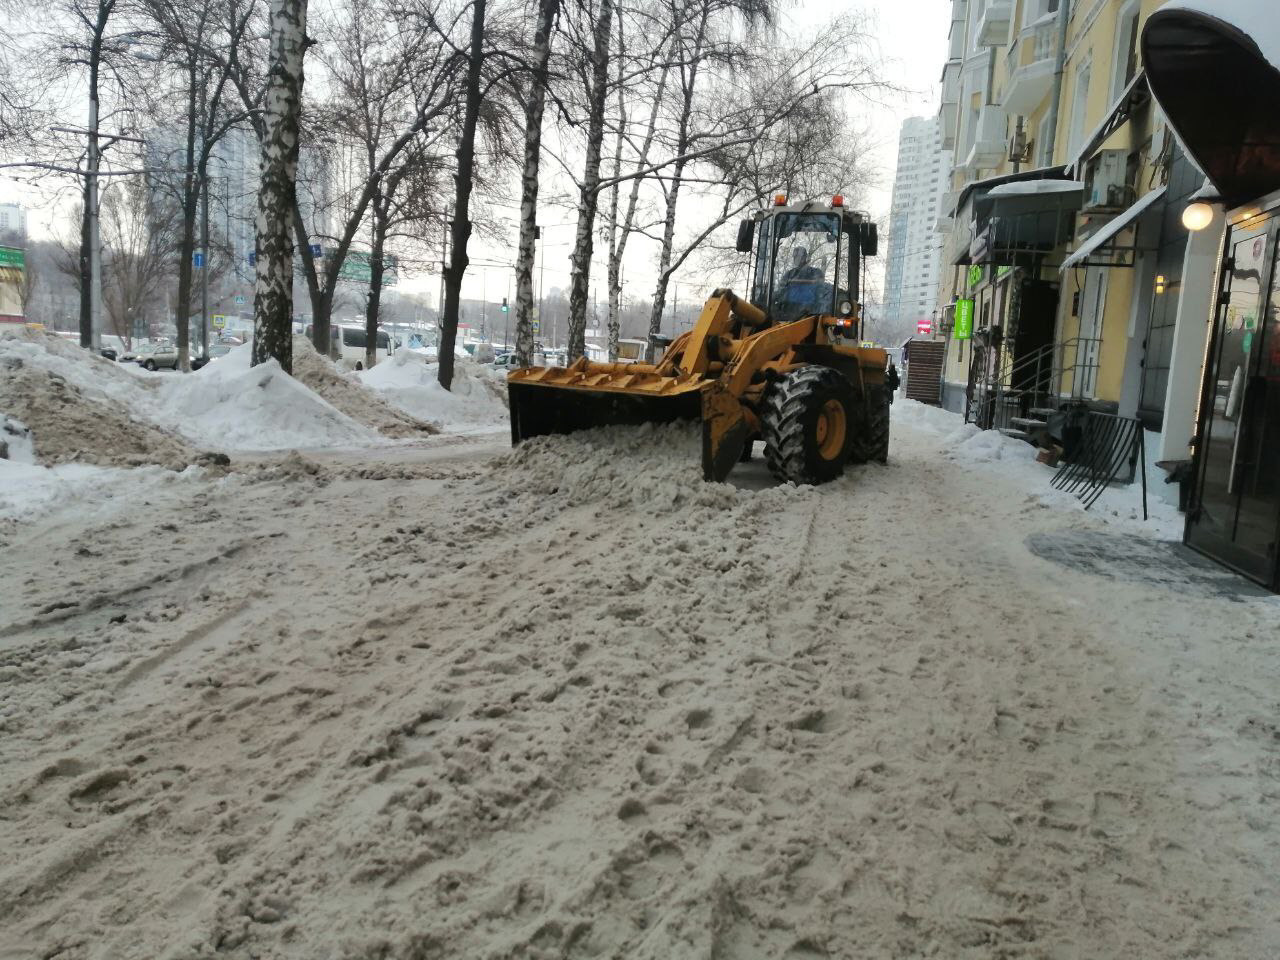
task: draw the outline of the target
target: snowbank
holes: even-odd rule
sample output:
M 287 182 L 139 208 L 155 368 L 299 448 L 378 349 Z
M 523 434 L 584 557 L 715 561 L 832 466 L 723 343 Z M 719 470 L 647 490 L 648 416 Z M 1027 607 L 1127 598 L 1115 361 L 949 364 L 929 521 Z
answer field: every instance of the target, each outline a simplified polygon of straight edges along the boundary
M 319 354 L 305 337 L 295 336 L 293 346 L 293 376 L 346 415 L 385 436 L 396 438 L 407 438 L 438 433 L 439 429 L 434 425 L 419 419 L 393 406 L 384 398 L 363 384 L 354 375 L 340 371 L 333 362 Z
M 379 440 L 375 432 L 344 413 L 296 379 L 286 374 L 275 360 L 251 367 L 252 344 L 244 344 L 193 374 L 168 380 L 162 386 L 164 405 L 176 416 L 174 421 L 180 431 L 189 438 L 220 450 L 260 451 L 293 448 L 301 449 L 369 444 Z
M 0 411 L 30 426 L 34 441 L 34 460 L 45 465 L 76 462 L 108 466 L 136 466 L 154 464 L 180 470 L 199 459 L 201 449 L 229 452 L 364 445 L 381 442 L 380 435 L 409 436 L 434 432 L 434 428 L 388 405 L 381 397 L 336 372 L 323 370 L 324 361 L 306 347 L 299 348 L 300 380 L 286 375 L 275 362 L 250 368 L 251 345 L 245 344 L 193 374 L 149 373 L 133 365 L 108 361 L 62 338 L 21 330 L 0 334 Z M 321 392 L 311 389 L 303 380 L 314 382 Z
M 1039 503 L 1047 507 L 1083 511 L 1083 504 L 1076 496 L 1049 486 L 1055 470 L 1035 461 L 1036 449 L 1023 441 L 1008 437 L 995 430 L 981 430 L 974 424 L 965 424 L 958 414 L 910 400 L 895 402 L 892 411 L 892 426 L 904 425 L 937 437 L 940 455 L 949 460 L 977 465 L 999 462 L 999 470 L 1017 481 Z M 1161 480 L 1148 472 L 1147 521 L 1143 520 L 1141 483 L 1109 487 L 1089 510 L 1090 515 L 1121 523 L 1136 532 L 1166 540 L 1181 540 L 1184 517 L 1152 487 Z
M 438 363 L 425 361 L 422 354 L 404 349 L 370 369 L 357 374 L 363 384 L 375 390 L 389 402 L 413 417 L 438 423 L 445 429 L 457 432 L 470 432 L 488 430 L 507 425 L 508 415 L 505 400 L 505 380 L 496 380 L 483 365 L 459 358 L 455 363 L 452 391 L 447 391 L 438 383 Z

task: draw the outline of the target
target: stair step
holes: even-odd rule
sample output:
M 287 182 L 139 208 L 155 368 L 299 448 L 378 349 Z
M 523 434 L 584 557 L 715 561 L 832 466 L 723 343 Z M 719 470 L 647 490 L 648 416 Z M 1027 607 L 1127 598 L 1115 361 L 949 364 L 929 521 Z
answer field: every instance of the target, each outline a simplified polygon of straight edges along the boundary
M 1031 407 L 1029 411 L 1032 414 L 1044 418 L 1057 414 L 1059 412 L 1056 408 L 1040 407 Z
M 1038 428 L 1043 427 L 1047 427 L 1047 422 L 1043 419 L 1027 417 L 1012 417 L 1009 421 L 1013 424 L 1022 427 L 1033 427 Z
M 1025 431 L 1012 428 L 1000 428 L 999 432 L 1004 435 L 1011 438 L 1028 441 L 1032 439 L 1030 434 Z

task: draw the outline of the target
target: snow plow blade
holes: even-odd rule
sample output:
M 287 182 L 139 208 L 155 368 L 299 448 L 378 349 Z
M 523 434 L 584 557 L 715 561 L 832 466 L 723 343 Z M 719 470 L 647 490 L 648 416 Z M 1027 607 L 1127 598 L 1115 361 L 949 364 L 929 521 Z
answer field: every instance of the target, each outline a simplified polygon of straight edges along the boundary
M 618 424 L 633 425 L 689 420 L 702 422 L 703 475 L 707 480 L 723 480 L 740 457 L 748 431 L 741 405 L 717 382 L 698 375 L 659 375 L 649 364 L 597 363 L 582 359 L 567 367 L 532 367 L 514 371 L 507 377 L 513 446 L 528 438 Z

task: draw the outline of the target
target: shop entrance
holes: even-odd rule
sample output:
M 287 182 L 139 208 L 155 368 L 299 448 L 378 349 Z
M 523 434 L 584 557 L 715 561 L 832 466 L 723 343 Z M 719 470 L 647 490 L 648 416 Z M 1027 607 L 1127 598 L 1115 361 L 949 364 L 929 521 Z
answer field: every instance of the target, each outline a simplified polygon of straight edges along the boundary
M 1280 222 L 1275 209 L 1263 216 L 1236 225 L 1229 231 L 1221 292 L 1202 389 L 1199 433 L 1196 446 L 1197 484 L 1187 514 L 1186 541 L 1189 546 L 1274 589 L 1280 589 L 1277 543 L 1280 539 L 1280 328 L 1280 278 L 1277 269 L 1277 238 Z

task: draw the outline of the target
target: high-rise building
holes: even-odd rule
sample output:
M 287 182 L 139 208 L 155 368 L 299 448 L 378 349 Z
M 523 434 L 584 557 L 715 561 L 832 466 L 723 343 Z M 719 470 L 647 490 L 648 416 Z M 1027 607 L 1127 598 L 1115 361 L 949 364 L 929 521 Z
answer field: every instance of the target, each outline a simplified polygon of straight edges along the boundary
M 918 319 L 929 318 L 935 309 L 939 280 L 941 240 L 935 232 L 935 225 L 951 171 L 949 154 L 942 150 L 940 125 L 937 117 L 906 119 L 901 127 L 896 171 L 889 221 L 889 233 L 886 252 L 887 264 L 884 291 L 884 331 L 893 334 L 913 329 Z
M 26 210 L 22 205 L 14 203 L 0 203 L 0 243 L 16 244 L 20 246 L 25 245 L 26 235 Z

